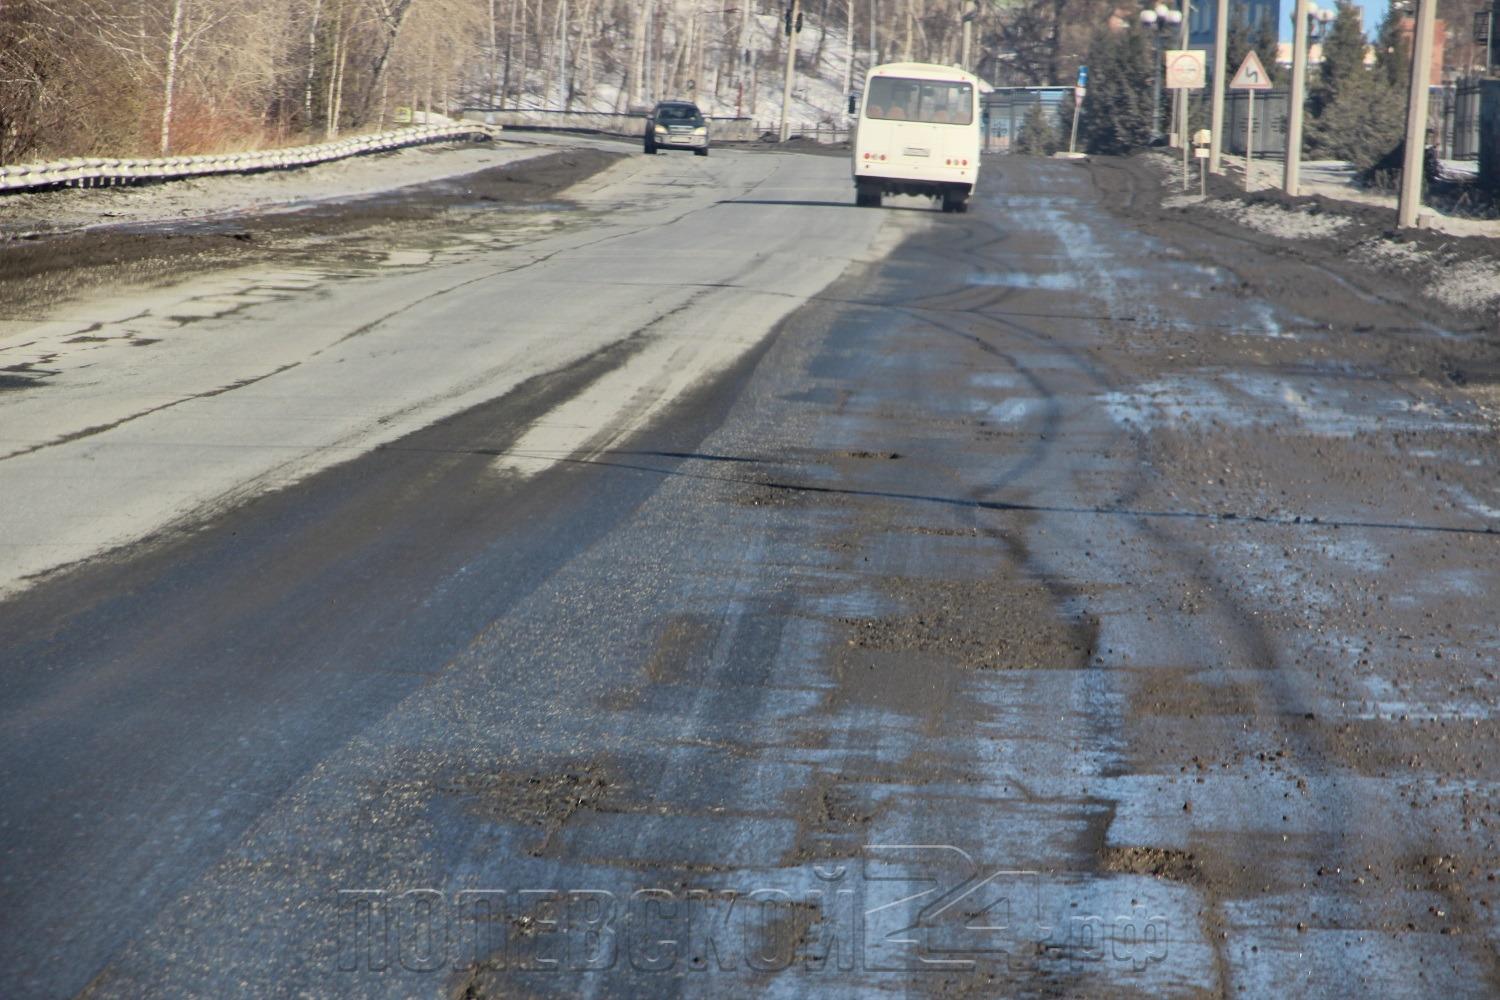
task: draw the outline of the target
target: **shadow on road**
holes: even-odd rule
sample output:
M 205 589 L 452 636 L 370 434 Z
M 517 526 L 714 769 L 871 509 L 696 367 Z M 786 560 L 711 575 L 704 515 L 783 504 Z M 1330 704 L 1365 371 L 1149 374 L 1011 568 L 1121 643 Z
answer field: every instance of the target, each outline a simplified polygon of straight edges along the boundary
M 772 205 L 806 207 L 830 207 L 854 209 L 861 208 L 852 201 L 790 200 L 760 199 L 725 199 L 715 203 L 722 205 L 728 204 L 743 205 Z M 888 211 L 931 212 L 937 209 L 912 206 L 895 206 L 887 205 L 883 208 Z

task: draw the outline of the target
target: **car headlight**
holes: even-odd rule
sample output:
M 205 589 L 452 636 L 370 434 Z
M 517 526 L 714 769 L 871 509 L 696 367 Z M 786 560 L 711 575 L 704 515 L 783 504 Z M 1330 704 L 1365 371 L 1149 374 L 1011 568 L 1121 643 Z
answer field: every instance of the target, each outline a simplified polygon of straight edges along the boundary
M 693 134 L 697 136 L 705 136 L 708 134 L 708 130 L 706 126 L 701 126 L 694 129 Z
M 654 127 L 654 132 L 665 133 L 668 131 L 666 127 L 660 124 L 656 124 Z

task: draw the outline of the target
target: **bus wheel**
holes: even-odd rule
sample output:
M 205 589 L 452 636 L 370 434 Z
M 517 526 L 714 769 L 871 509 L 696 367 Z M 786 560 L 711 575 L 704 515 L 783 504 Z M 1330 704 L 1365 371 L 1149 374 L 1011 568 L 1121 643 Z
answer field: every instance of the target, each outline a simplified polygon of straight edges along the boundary
M 965 196 L 961 194 L 944 194 L 942 201 L 942 211 L 946 213 L 961 213 L 965 212 L 967 208 L 967 204 Z
M 867 184 L 858 184 L 856 188 L 856 205 L 862 207 L 880 207 L 882 202 L 882 194 L 878 186 Z

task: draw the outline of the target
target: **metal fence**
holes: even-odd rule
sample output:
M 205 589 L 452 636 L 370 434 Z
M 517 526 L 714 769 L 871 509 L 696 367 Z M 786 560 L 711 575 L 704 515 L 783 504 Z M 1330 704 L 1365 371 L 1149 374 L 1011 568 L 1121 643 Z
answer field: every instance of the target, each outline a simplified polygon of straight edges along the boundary
M 1500 79 L 1489 79 L 1480 82 L 1480 122 L 1478 148 L 1479 172 L 1479 182 L 1490 190 L 1500 191 Z
M 463 119 L 515 129 L 575 131 L 637 138 L 642 136 L 647 115 L 643 112 L 606 112 L 564 111 L 552 109 L 502 109 L 470 106 L 462 111 Z M 723 142 L 752 142 L 779 135 L 779 122 L 760 122 L 747 117 L 710 117 L 711 138 Z M 847 127 L 825 122 L 793 123 L 792 136 L 826 144 L 847 141 L 849 134 Z
M 1072 87 L 1000 87 L 982 97 L 982 106 L 988 118 L 985 140 L 985 150 L 1002 153 L 1011 152 L 1020 134 L 1022 123 L 1034 107 L 1040 105 L 1056 129 L 1071 128 L 1071 115 L 1073 111 Z
M 1268 154 L 1285 155 L 1289 98 L 1288 91 L 1272 90 L 1256 94 L 1254 98 L 1253 146 L 1256 157 Z M 1244 156 L 1247 146 L 1247 129 L 1250 113 L 1250 93 L 1242 90 L 1233 90 L 1226 95 L 1225 112 L 1225 151 Z
M 1480 109 L 1482 87 L 1480 79 L 1466 79 L 1440 89 L 1442 94 L 1434 94 L 1433 116 L 1440 124 L 1438 143 L 1443 158 L 1464 160 L 1477 159 L 1479 155 L 1481 118 Z
M 0 193 L 61 187 L 93 187 L 123 185 L 221 174 L 255 172 L 307 166 L 373 152 L 380 152 L 429 143 L 470 139 L 489 140 L 499 131 L 478 124 L 447 124 L 422 126 L 348 138 L 321 144 L 244 153 L 140 159 L 104 158 L 77 158 L 0 168 Z

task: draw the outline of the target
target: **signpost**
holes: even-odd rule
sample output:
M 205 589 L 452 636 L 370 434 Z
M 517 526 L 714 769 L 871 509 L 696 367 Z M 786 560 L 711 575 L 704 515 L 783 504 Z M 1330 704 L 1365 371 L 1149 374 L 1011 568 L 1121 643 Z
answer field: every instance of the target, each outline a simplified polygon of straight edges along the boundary
M 1252 190 L 1252 180 L 1254 144 L 1254 95 L 1256 91 L 1270 90 L 1272 86 L 1270 79 L 1255 50 L 1250 49 L 1229 85 L 1231 88 L 1248 90 L 1248 100 L 1245 179 L 1245 187 L 1247 191 Z
M 1075 107 L 1071 127 L 1069 147 L 1069 154 L 1073 156 L 1076 152 L 1076 144 L 1078 128 L 1078 121 L 1082 103 L 1086 93 L 1088 73 L 1088 68 L 1085 64 L 1079 67 L 1076 85 L 1074 89 Z
M 1189 186 L 1189 173 L 1190 145 L 1185 134 L 1188 120 L 1188 91 L 1206 87 L 1206 60 L 1204 50 L 1177 49 L 1165 51 L 1165 86 L 1177 90 L 1182 111 L 1179 138 L 1183 153 L 1183 189 L 1187 190 Z
M 1210 146 L 1213 134 L 1210 129 L 1199 129 L 1193 135 L 1192 140 L 1194 148 L 1194 156 L 1199 160 L 1201 192 L 1202 196 L 1206 197 L 1206 183 L 1208 163 L 1211 157 Z

